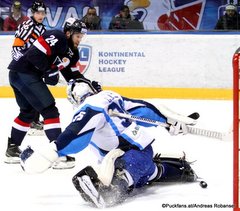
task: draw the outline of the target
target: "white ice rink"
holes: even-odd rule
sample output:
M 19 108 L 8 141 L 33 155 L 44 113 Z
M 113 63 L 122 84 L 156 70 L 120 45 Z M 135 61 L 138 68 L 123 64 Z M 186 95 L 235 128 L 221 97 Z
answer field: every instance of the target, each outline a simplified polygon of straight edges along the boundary
M 184 184 L 161 184 L 144 190 L 121 205 L 107 210 L 139 210 L 139 209 L 151 211 L 166 210 L 173 210 L 177 207 L 195 204 L 201 207 L 209 206 L 213 209 L 206 208 L 203 210 L 233 210 L 232 208 L 224 209 L 214 207 L 217 206 L 232 205 L 233 197 L 233 145 L 231 140 L 227 141 L 222 141 L 198 136 L 190 135 L 172 137 L 162 128 L 158 128 L 152 132 L 156 132 L 156 140 L 154 144 L 154 151 L 164 153 L 176 153 L 185 152 L 189 161 L 197 160 L 192 166 L 196 173 L 208 183 L 208 188 L 202 189 L 198 183 Z M 7 145 L 7 138 L 10 131 L 12 122 L 18 113 L 18 109 L 16 104 L 15 99 L 0 99 L 0 132 L 1 136 L 0 147 L 0 211 L 6 210 L 57 211 L 73 211 L 96 210 L 81 199 L 71 182 L 72 176 L 76 174 L 82 166 L 92 162 L 91 153 L 87 150 L 77 155 L 77 164 L 75 168 L 70 170 L 50 170 L 42 174 L 36 175 L 28 175 L 21 170 L 20 165 L 8 165 L 3 162 L 5 152 Z M 200 118 L 196 127 L 200 127 L 224 132 L 230 130 L 232 123 L 232 101 L 184 100 L 169 100 L 153 99 L 148 101 L 154 104 L 163 104 L 176 111 L 183 114 L 189 114 L 196 111 L 200 113 Z M 72 109 L 70 103 L 65 99 L 57 99 L 57 105 L 61 114 L 62 127 L 65 127 L 71 119 Z M 27 136 L 23 144 L 46 141 L 45 137 L 33 137 Z M 185 210 L 193 210 L 191 207 Z

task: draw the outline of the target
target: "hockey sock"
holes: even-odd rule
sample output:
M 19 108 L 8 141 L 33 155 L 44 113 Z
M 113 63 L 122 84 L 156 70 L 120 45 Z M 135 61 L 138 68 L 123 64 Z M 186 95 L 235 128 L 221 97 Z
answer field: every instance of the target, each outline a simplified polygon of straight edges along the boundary
M 48 118 L 50 119 L 45 119 L 44 122 L 44 130 L 47 136 L 50 141 L 50 142 L 56 140 L 57 138 L 60 134 L 61 133 L 60 120 L 59 118 Z
M 28 123 L 24 122 L 17 117 L 14 121 L 11 132 L 11 138 L 12 144 L 17 144 L 15 145 L 20 146 L 26 134 L 30 127 L 30 123 Z

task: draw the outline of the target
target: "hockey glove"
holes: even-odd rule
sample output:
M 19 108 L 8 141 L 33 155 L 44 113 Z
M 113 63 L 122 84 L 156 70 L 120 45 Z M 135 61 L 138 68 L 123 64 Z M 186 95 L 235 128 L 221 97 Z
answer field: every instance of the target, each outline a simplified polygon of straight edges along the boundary
M 65 68 L 70 64 L 70 60 L 67 58 L 65 56 L 62 60 L 62 62 L 57 65 L 52 65 L 51 69 L 47 71 L 46 72 L 44 76 L 44 80 L 46 84 L 50 85 L 54 85 L 53 86 L 57 84 L 59 80 L 59 71 L 60 71 Z
M 59 80 L 59 72 L 57 68 L 55 67 L 47 71 L 46 72 L 44 76 L 44 82 L 49 85 L 52 85 L 53 86 L 57 84 Z
M 92 87 L 96 90 L 97 93 L 102 91 L 102 88 L 100 83 L 96 81 L 92 81 L 91 83 Z
M 166 120 L 169 125 L 169 127 L 165 129 L 167 129 L 171 135 L 186 134 L 188 133 L 188 129 L 187 126 L 192 126 L 196 124 L 198 122 L 196 121 L 199 117 L 198 113 L 194 113 L 188 116 L 185 116 L 177 113 L 162 105 L 157 106 L 157 107 L 162 114 L 164 115 L 167 120 Z
M 40 146 L 36 147 L 37 146 L 33 147 L 28 146 L 25 150 L 24 149 L 20 155 L 20 161 L 22 169 L 27 173 L 30 174 L 42 173 L 52 166 L 55 161 L 57 160 L 58 156 L 56 146 L 54 142 L 44 144 Z
M 177 135 L 183 133 L 181 134 L 186 134 L 188 133 L 187 126 L 184 122 L 168 120 L 169 126 L 170 124 L 169 128 L 167 128 L 169 133 L 171 134 L 169 135 Z

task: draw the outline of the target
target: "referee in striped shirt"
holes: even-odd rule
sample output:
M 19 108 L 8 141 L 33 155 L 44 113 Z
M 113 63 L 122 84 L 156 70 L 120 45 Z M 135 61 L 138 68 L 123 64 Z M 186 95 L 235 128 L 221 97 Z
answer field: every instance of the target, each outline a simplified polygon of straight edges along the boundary
M 17 30 L 15 33 L 15 37 L 14 42 L 12 48 L 12 59 L 18 61 L 33 43 L 36 39 L 42 35 L 46 30 L 45 25 L 42 23 L 46 15 L 46 8 L 45 4 L 41 1 L 37 0 L 39 1 L 34 1 L 31 7 L 32 16 L 31 16 L 29 20 L 25 21 L 21 24 L 19 25 Z M 39 130 L 43 130 L 43 124 L 39 119 L 39 114 L 37 111 L 35 120 L 31 123 L 31 128 Z M 34 134 L 34 131 L 31 133 Z

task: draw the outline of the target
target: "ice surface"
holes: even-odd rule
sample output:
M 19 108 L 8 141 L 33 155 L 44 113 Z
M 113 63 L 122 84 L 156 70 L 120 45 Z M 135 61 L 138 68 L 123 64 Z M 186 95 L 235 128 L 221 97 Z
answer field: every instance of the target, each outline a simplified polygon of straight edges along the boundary
M 210 210 L 219 210 L 213 206 L 233 205 L 233 145 L 231 140 L 227 141 L 222 141 L 193 135 L 177 136 L 171 136 L 162 128 L 152 129 L 152 133 L 156 133 L 156 140 L 154 143 L 154 151 L 164 153 L 180 153 L 185 152 L 189 161 L 197 160 L 192 166 L 196 173 L 208 183 L 208 188 L 202 189 L 198 183 L 184 184 L 163 184 L 150 187 L 141 191 L 138 195 L 133 197 L 122 204 L 107 210 L 136 210 L 140 209 L 145 210 L 173 210 L 174 207 L 188 206 L 195 204 L 202 207 L 207 206 L 214 207 Z M 72 176 L 78 172 L 82 167 L 94 161 L 88 149 L 77 155 L 77 163 L 75 169 L 65 170 L 49 170 L 43 174 L 35 175 L 28 175 L 22 171 L 21 167 L 17 164 L 9 165 L 3 162 L 5 152 L 7 144 L 7 138 L 10 131 L 12 122 L 18 113 L 18 108 L 14 99 L 0 99 L 0 107 L 1 111 L 0 120 L 0 132 L 1 136 L 0 149 L 0 210 L 23 210 L 46 211 L 50 210 L 63 211 L 67 210 L 71 211 L 96 210 L 81 199 L 71 182 Z M 161 103 L 178 112 L 187 115 L 196 111 L 200 113 L 200 118 L 198 122 L 197 127 L 226 132 L 232 127 L 232 101 L 184 100 L 171 100 L 151 99 L 150 102 L 156 105 Z M 71 119 L 72 109 L 70 103 L 65 99 L 57 99 L 57 105 L 61 114 L 62 127 L 65 127 Z M 47 141 L 45 137 L 40 137 L 27 136 L 22 146 L 25 146 L 29 143 L 34 144 Z M 164 208 L 165 205 L 173 208 Z M 193 210 L 192 208 L 188 208 L 187 210 Z M 233 210 L 231 208 L 223 210 Z M 176 210 L 185 210 L 184 208 Z

